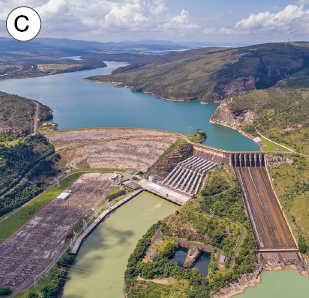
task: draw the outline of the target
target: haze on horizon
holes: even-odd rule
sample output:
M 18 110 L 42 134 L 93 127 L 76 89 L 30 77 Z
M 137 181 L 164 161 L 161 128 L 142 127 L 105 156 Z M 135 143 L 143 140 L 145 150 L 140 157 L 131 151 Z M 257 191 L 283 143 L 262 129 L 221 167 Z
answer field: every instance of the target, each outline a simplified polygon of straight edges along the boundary
M 104 42 L 117 42 L 125 40 L 141 40 L 146 39 L 171 40 L 175 42 L 185 42 L 189 41 L 210 42 L 256 43 L 294 41 L 309 40 L 309 0 L 274 0 L 270 1 L 226 0 L 208 1 L 198 0 L 94 0 L 12 0 L 0 0 L 0 19 L 1 25 L 0 36 L 9 37 L 5 24 L 7 16 L 11 10 L 19 6 L 29 6 L 38 11 L 42 20 L 42 28 L 38 38 L 64 38 L 88 40 Z

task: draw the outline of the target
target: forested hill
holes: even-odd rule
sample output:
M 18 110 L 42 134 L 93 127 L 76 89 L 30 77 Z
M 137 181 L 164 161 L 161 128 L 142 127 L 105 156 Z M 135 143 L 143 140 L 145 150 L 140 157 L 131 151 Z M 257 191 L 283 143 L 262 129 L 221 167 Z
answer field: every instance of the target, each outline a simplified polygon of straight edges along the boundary
M 27 134 L 31 133 L 31 122 L 33 126 L 34 121 L 34 117 L 36 109 L 36 102 L 32 100 L 22 97 L 15 95 L 9 94 L 4 92 L 0 92 L 0 136 L 6 135 L 17 134 Z M 39 106 L 39 117 L 40 121 L 44 121 L 48 120 L 52 118 L 52 112 L 50 108 L 38 102 Z
M 138 91 L 149 92 L 158 97 L 173 100 L 190 100 L 199 98 L 204 102 L 210 102 L 219 101 L 233 94 L 243 91 L 255 89 L 263 89 L 271 87 L 282 80 L 305 69 L 309 64 L 309 43 L 272 43 L 232 49 L 211 47 L 207 48 L 174 53 L 149 60 L 138 62 L 116 70 L 109 76 L 97 76 L 86 78 L 90 80 L 104 82 L 118 82 L 133 87 L 131 91 Z

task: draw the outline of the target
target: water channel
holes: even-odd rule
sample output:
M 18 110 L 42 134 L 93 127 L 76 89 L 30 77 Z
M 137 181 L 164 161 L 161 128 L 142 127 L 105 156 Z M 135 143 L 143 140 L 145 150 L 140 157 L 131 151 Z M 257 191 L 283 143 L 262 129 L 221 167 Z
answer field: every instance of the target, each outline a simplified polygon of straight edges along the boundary
M 169 215 L 179 208 L 179 206 L 146 192 L 143 192 L 120 208 L 108 218 L 105 222 L 101 223 L 82 246 L 77 256 L 76 263 L 70 270 L 70 279 L 65 286 L 63 296 L 65 298 L 92 298 L 96 297 L 115 298 L 123 298 L 124 274 L 128 258 L 135 248 L 138 241 L 145 233 L 151 225 Z
M 156 98 L 151 95 L 140 92 L 133 92 L 128 88 L 112 88 L 113 84 L 103 84 L 85 81 L 83 79 L 90 76 L 108 74 L 113 70 L 127 64 L 116 62 L 107 62 L 108 67 L 104 68 L 35 78 L 8 80 L 0 81 L 0 91 L 15 94 L 36 100 L 51 107 L 54 111 L 54 121 L 59 124 L 58 129 L 69 129 L 91 127 L 136 127 L 166 130 L 183 133 L 188 133 L 188 126 L 192 127 L 191 134 L 198 128 L 204 130 L 208 136 L 205 144 L 219 148 L 234 151 L 248 151 L 259 150 L 258 144 L 229 128 L 207 122 L 219 104 L 202 105 L 198 100 L 187 102 L 172 102 Z

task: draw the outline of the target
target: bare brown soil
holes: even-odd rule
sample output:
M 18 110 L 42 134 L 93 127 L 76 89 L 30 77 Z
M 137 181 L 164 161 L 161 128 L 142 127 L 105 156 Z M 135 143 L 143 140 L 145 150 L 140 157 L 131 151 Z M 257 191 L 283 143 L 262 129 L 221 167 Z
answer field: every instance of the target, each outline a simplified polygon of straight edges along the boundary
M 66 167 L 78 168 L 79 164 L 87 165 L 91 168 L 118 169 L 136 169 L 145 172 L 159 157 L 164 152 L 178 139 L 171 137 L 142 137 L 140 138 L 135 138 L 115 140 L 103 142 L 92 143 L 88 145 L 80 146 L 64 152 L 61 154 L 62 160 Z
M 47 135 L 48 140 L 53 144 L 56 150 L 61 149 L 80 144 L 110 139 L 131 137 L 154 136 L 166 136 L 173 135 L 173 133 L 157 131 L 156 130 L 140 129 L 104 128 L 98 128 L 96 129 L 84 129 L 63 131 L 59 132 L 51 133 Z

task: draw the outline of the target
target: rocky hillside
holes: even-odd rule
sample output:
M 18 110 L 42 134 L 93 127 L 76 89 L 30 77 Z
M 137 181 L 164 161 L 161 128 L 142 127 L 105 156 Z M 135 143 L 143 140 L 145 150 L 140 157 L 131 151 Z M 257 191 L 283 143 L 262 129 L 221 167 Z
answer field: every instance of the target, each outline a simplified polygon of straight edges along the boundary
M 196 99 L 201 99 L 204 103 L 219 101 L 232 95 L 244 91 L 269 88 L 288 77 L 304 71 L 309 64 L 309 48 L 308 43 L 276 43 L 272 44 L 264 44 L 241 48 L 232 49 L 222 48 L 206 48 L 174 53 L 153 59 L 132 64 L 116 70 L 110 75 L 89 77 L 87 80 L 103 82 L 118 82 L 132 87 L 132 91 L 141 91 L 151 93 L 155 96 L 169 100 L 182 101 Z

